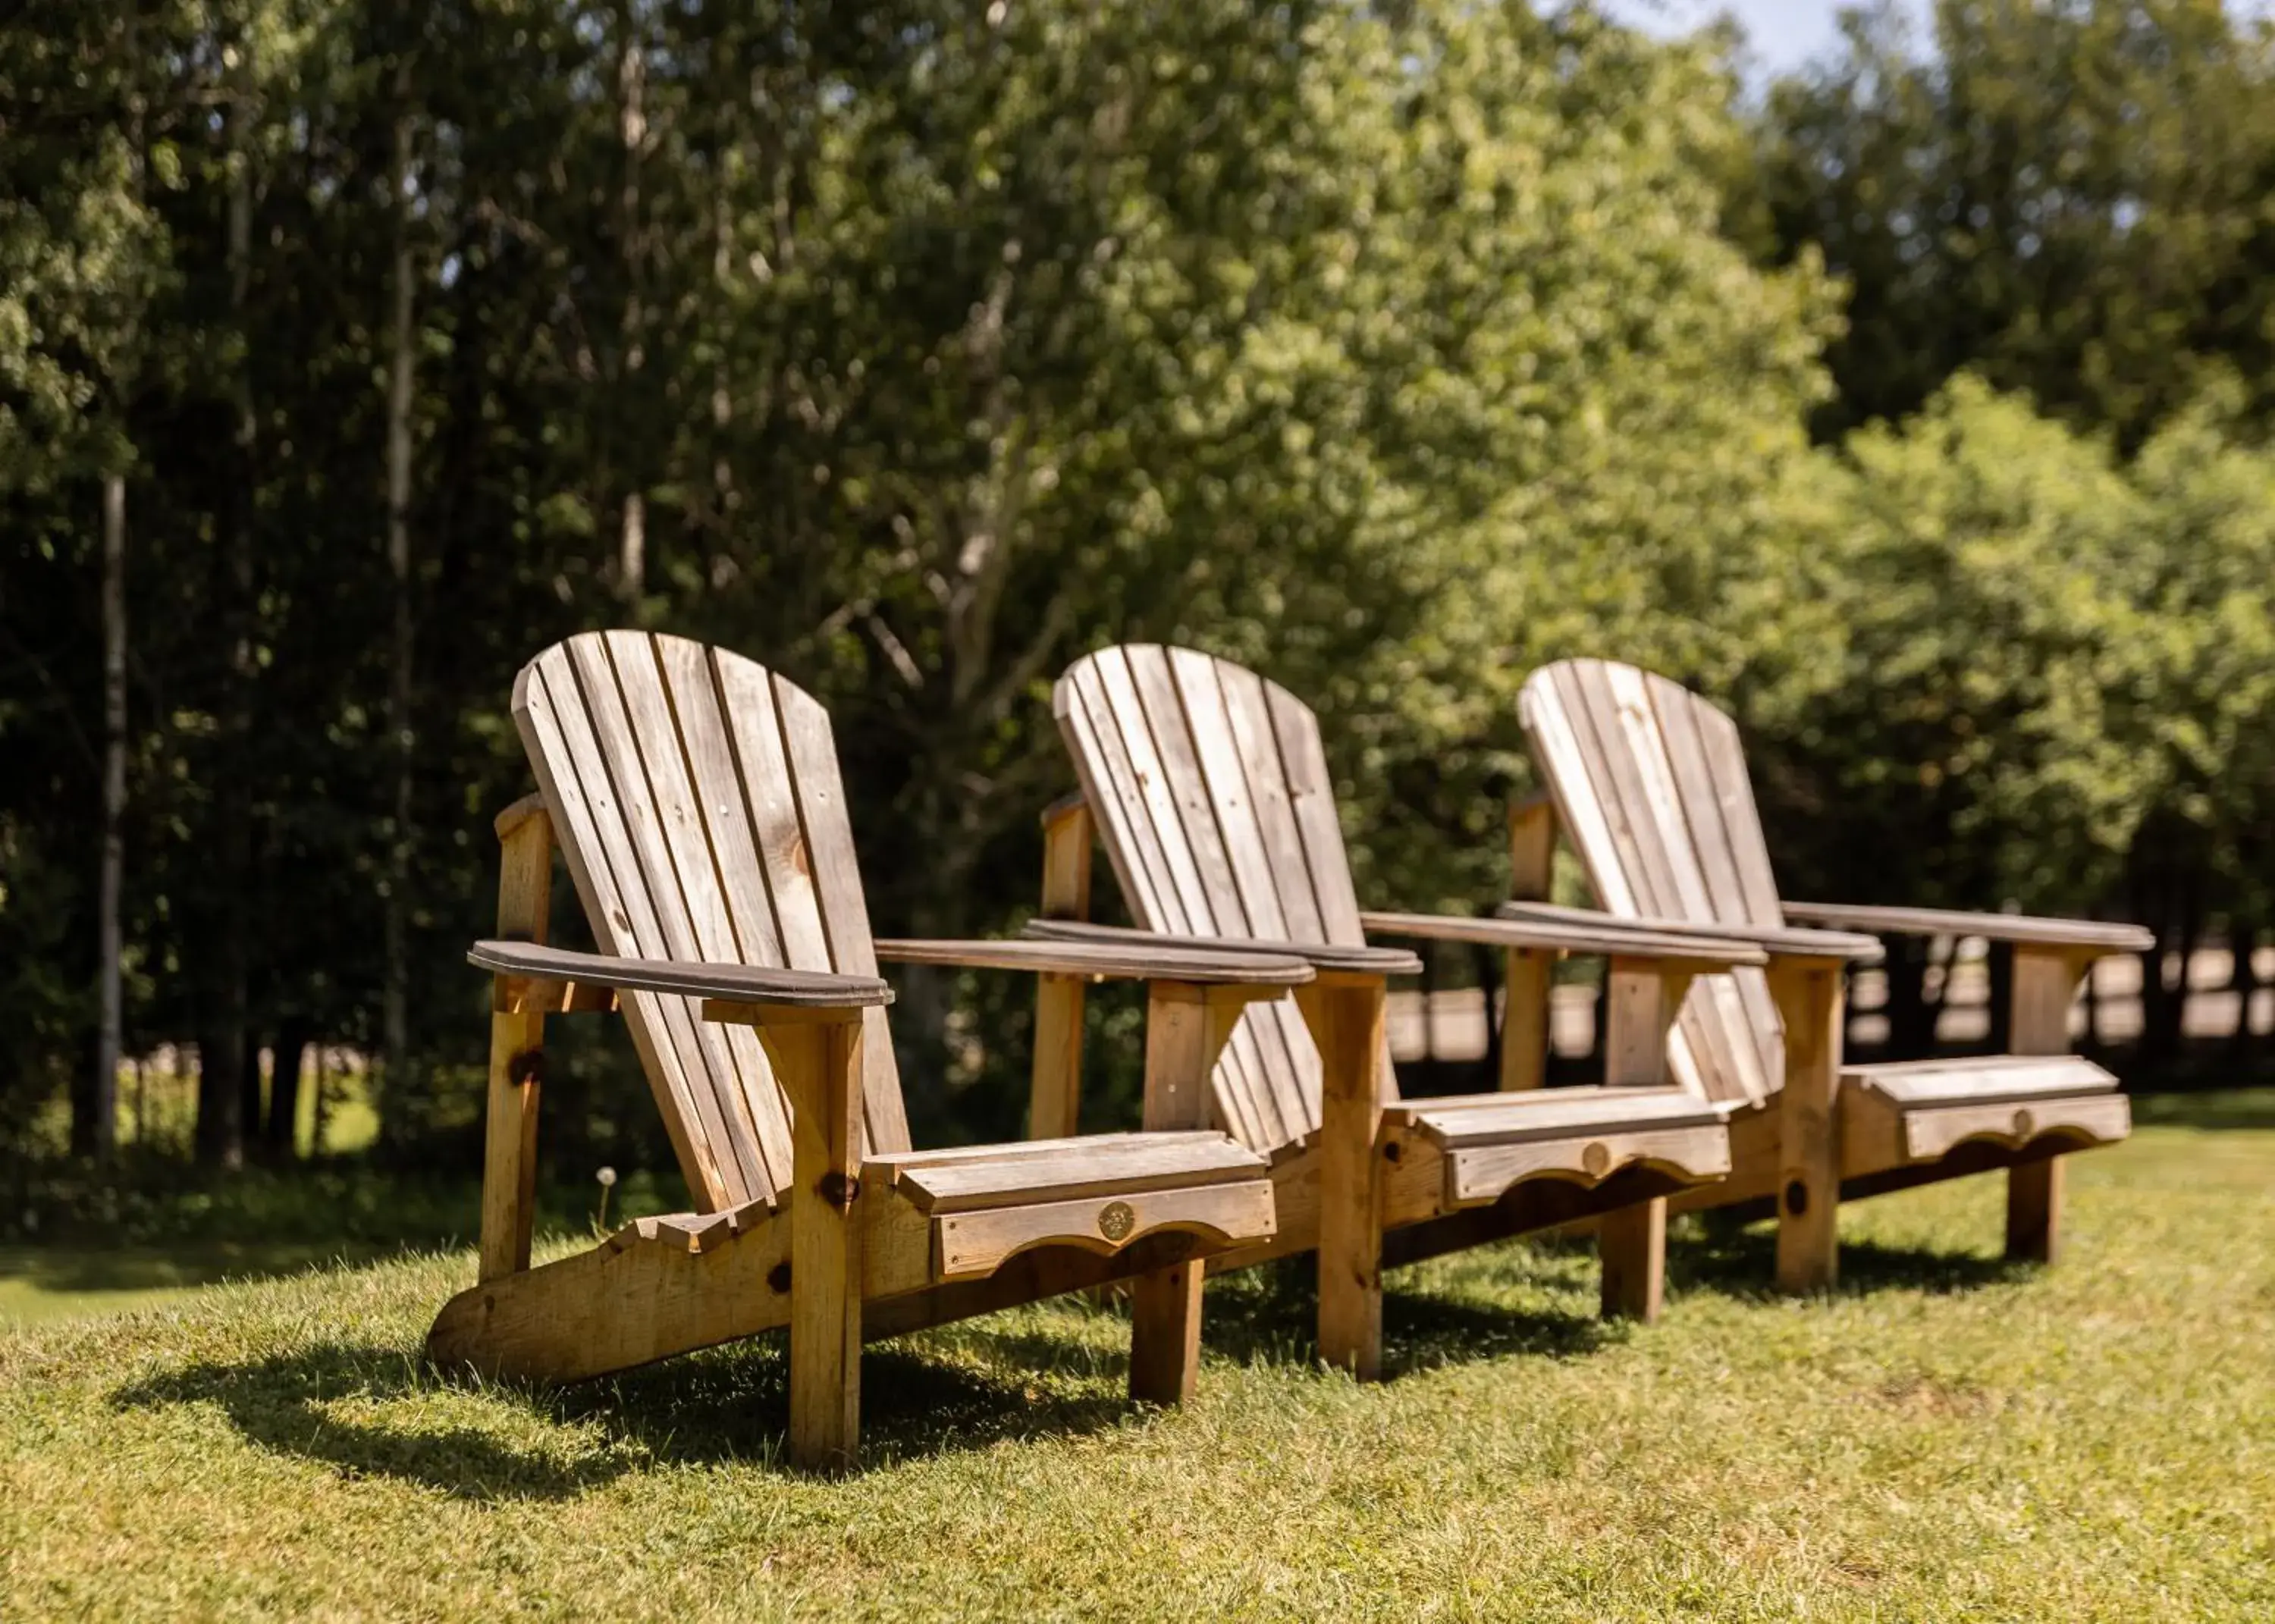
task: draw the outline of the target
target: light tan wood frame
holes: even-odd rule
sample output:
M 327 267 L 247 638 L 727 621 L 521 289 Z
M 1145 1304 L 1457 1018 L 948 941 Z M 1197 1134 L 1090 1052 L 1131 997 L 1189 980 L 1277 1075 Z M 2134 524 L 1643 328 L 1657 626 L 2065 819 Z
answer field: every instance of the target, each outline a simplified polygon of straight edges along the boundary
M 1765 962 L 1757 948 L 1693 938 L 1517 925 L 1491 919 L 1362 912 L 1352 892 L 1315 718 L 1293 696 L 1238 667 L 1185 650 L 1137 646 L 1089 655 L 1059 680 L 1054 709 L 1085 789 L 1045 812 L 1042 904 L 1031 933 L 1055 940 L 1112 940 L 1115 932 L 1088 924 L 1092 841 L 1104 839 L 1122 890 L 1147 939 L 1307 955 L 1318 977 L 1289 1001 L 1252 1010 L 1211 1069 L 1213 1120 L 1272 1159 L 1281 1232 L 1270 1244 L 1230 1250 L 1208 1263 L 1212 1273 L 1314 1249 L 1320 1258 L 1319 1344 L 1322 1356 L 1368 1377 L 1380 1370 L 1383 1267 L 1526 1231 L 1599 1218 L 1606 1313 L 1651 1319 L 1662 1306 L 1666 1197 L 1727 1170 L 1725 1111 L 1668 1084 L 1666 1033 L 1690 979 L 1702 972 Z M 1520 1039 L 1498 1094 L 1402 1100 L 1387 1060 L 1387 978 L 1419 970 L 1412 955 L 1366 945 L 1372 934 L 1470 940 L 1501 949 L 1544 987 L 1555 959 L 1570 951 L 1609 953 L 1611 1039 L 1605 1086 L 1538 1093 Z M 1082 988 L 1059 982 L 1040 989 L 1031 1116 L 1036 1132 L 1062 1131 L 1078 1117 Z
M 1270 1243 L 1277 1230 L 1268 1160 L 1204 1124 L 1206 1069 L 1243 1009 L 1311 980 L 1300 957 L 1179 951 L 1174 945 L 871 940 L 826 714 L 808 696 L 749 661 L 674 638 L 588 633 L 540 654 L 517 684 L 514 712 L 543 789 L 499 816 L 498 936 L 468 956 L 493 978 L 479 1279 L 443 1307 L 428 1337 L 432 1357 L 502 1376 L 571 1381 L 782 1326 L 790 1333 L 789 1454 L 796 1465 L 835 1471 L 853 1462 L 858 1434 L 860 1342 L 1115 1280 L 1136 1280 L 1130 1384 L 1134 1398 L 1174 1404 L 1192 1393 L 1198 1365 L 1200 1267 L 1213 1251 Z M 1031 973 L 1076 982 L 1136 978 L 1149 988 L 1144 1132 L 929 1152 L 911 1148 L 883 1016 L 892 992 L 874 972 L 880 960 Z M 574 1013 L 626 1019 L 699 1211 L 631 1222 L 593 1248 L 532 1267 L 536 1156 L 548 1017 Z M 568 951 L 546 940 L 556 854 L 564 860 L 601 952 Z
M 1671 1061 L 1685 1087 L 1744 1106 L 1731 1121 L 1734 1173 L 1720 1185 L 1680 1195 L 1674 1211 L 1722 1207 L 1779 1219 L 1776 1281 L 1790 1294 L 1824 1290 L 1838 1280 L 1837 1213 L 1841 1201 L 1989 1169 L 2007 1171 L 2007 1251 L 2016 1258 L 2051 1262 L 2058 1253 L 2064 1157 L 2122 1138 L 2129 1130 L 2129 1110 L 2111 1074 L 2070 1052 L 2067 1017 L 2081 979 L 2099 956 L 2142 949 L 2150 939 L 2134 926 L 2006 915 L 1783 902 L 1778 894 L 1734 721 L 1674 683 L 1610 661 L 1567 661 L 1532 675 L 1522 693 L 1523 717 L 1551 794 L 1511 814 L 1512 871 L 1544 876 L 1559 839 L 1568 842 L 1602 907 L 1639 929 L 1693 931 L 1764 948 L 1767 967 L 1701 978 L 1673 1032 Z M 1983 935 L 2013 951 L 2014 994 L 2005 1055 L 1858 1066 L 1843 1056 L 1847 965 L 1878 955 L 1876 939 L 1857 933 Z M 1502 916 L 1546 922 L 1605 917 L 1544 905 L 1545 887 L 1522 888 Z

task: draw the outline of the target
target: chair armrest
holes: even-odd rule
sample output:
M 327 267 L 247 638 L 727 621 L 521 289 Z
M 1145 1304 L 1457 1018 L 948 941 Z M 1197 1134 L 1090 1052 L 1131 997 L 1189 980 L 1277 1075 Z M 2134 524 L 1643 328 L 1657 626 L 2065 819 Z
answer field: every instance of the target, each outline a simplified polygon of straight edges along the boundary
M 1316 970 L 1387 975 L 1418 975 L 1423 966 L 1417 956 L 1401 949 L 1254 939 L 1164 933 L 1076 920 L 1032 919 L 1024 928 L 1024 936 L 1035 940 L 1138 945 L 1153 944 L 1167 949 L 1206 952 L 1219 955 L 1296 956 L 1308 963 Z
M 726 1002 L 834 1008 L 858 1008 L 890 1004 L 895 995 L 887 982 L 876 978 L 736 964 L 618 957 L 518 941 L 485 940 L 477 942 L 467 956 L 469 963 L 500 975 L 700 998 Z
M 1714 921 L 1702 922 L 1649 917 L 1629 918 L 1533 902 L 1511 902 L 1501 904 L 1497 912 L 1501 918 L 1553 925 L 1570 924 L 1616 934 L 1632 932 L 1648 935 L 1671 933 L 1735 946 L 1750 946 L 1770 957 L 1831 958 L 1862 963 L 1878 962 L 1885 954 L 1878 939 L 1863 933 Z
M 1788 903 L 1782 905 L 1789 918 L 1886 934 L 1909 935 L 1977 935 L 1994 940 L 2089 949 L 2105 953 L 2147 950 L 2155 945 L 2154 934 L 2142 926 L 2106 922 L 2052 918 L 2003 913 L 1810 903 Z
M 1505 911 L 1499 918 L 1477 918 L 1362 910 L 1361 922 L 1370 932 L 1477 943 L 1492 947 L 1652 959 L 1693 971 L 1711 971 L 1767 962 L 1758 947 L 1675 927 L 1614 929 L 1615 922 L 1576 910 L 1557 910 L 1546 919 Z
M 1196 950 L 1178 939 L 1138 935 L 1128 944 L 1015 939 L 967 940 L 881 940 L 873 944 L 880 961 L 1072 976 L 1095 980 L 1119 979 L 1289 988 L 1311 982 L 1315 973 L 1306 961 L 1289 954 L 1256 952 L 1231 953 Z

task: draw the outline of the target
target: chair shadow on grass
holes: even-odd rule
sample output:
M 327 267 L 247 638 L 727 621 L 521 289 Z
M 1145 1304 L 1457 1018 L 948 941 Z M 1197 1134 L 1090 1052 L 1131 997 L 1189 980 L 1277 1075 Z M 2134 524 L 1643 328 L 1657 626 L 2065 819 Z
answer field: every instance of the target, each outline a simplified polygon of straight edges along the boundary
M 572 1499 L 625 1475 L 666 1465 L 744 1462 L 782 1470 L 789 1394 L 784 1336 L 775 1333 L 599 1380 L 564 1386 L 485 1381 L 433 1370 L 419 1354 L 396 1346 L 334 1342 L 260 1359 L 192 1363 L 113 1391 L 110 1402 L 123 1411 L 210 1404 L 254 1448 L 329 1467 L 344 1477 L 404 1480 L 474 1503 Z M 1099 1433 L 1138 1416 L 1122 1394 L 1128 1360 L 1124 1310 L 1077 1307 L 1118 1321 L 1108 1338 L 1060 1335 L 1027 1317 L 987 1316 L 919 1337 L 872 1344 L 863 1356 L 863 1466 L 870 1468 L 1015 1441 Z M 1385 1296 L 1388 1374 L 1508 1356 L 1561 1357 L 1584 1354 L 1625 1333 L 1579 1314 L 1505 1309 L 1393 1285 Z M 1209 1356 L 1245 1363 L 1316 1368 L 1314 1274 L 1304 1259 L 1216 1281 L 1210 1293 L 1205 1339 Z
M 1938 1295 L 1950 1295 L 2026 1279 L 2039 1267 L 2035 1264 L 1980 1253 L 1844 1239 L 1840 1244 L 1837 1295 L 1862 1295 L 1886 1290 L 1918 1290 Z M 1776 1230 L 1773 1223 L 1736 1224 L 1711 1212 L 1699 1215 L 1703 1222 L 1670 1232 L 1667 1265 L 1669 1291 L 1708 1290 L 1733 1297 L 1765 1300 L 1775 1297 Z
M 122 1411 L 209 1403 L 253 1447 L 329 1466 L 347 1477 L 382 1477 L 413 1483 L 472 1502 L 568 1499 L 653 1466 L 744 1462 L 782 1470 L 789 1394 L 784 1337 L 778 1332 L 599 1380 L 556 1387 L 440 1372 L 400 1347 L 336 1343 L 244 1363 L 196 1363 L 114 1391 L 110 1401 Z M 1129 1412 L 1122 1400 L 1051 1380 L 1047 1368 L 1025 1382 L 1004 1379 L 896 1342 L 871 1346 L 863 1360 L 865 1467 L 989 1446 L 998 1441 L 1103 1431 Z M 441 1419 L 471 1402 L 488 1411 L 478 1423 Z M 1066 1345 L 1047 1344 L 1063 1363 Z
M 1445 1366 L 1508 1357 L 1565 1358 L 1583 1356 L 1627 1337 L 1627 1328 L 1588 1314 L 1485 1303 L 1411 1284 L 1394 1270 L 1386 1278 L 1383 1301 L 1384 1375 L 1390 1379 Z M 1316 1258 L 1304 1254 L 1211 1281 L 1204 1336 L 1209 1352 L 1243 1363 L 1318 1366 Z

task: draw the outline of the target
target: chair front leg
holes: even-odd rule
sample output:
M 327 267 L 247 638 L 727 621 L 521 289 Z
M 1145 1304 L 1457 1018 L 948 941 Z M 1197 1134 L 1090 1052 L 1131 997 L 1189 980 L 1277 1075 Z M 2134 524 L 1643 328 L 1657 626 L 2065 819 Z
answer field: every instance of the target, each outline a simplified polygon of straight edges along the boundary
M 1606 971 L 1606 1084 L 1614 1086 L 1663 1086 L 1668 1079 L 1667 1039 L 1694 974 L 1688 967 L 1647 959 L 1614 957 Z M 1601 1310 L 1603 1316 L 1654 1323 L 1660 1313 L 1664 1296 L 1667 1201 L 1662 1196 L 1606 1212 L 1599 1221 L 1598 1236 L 1602 1271 Z
M 1205 1128 L 1210 1074 L 1246 1004 L 1257 997 L 1253 989 L 1160 981 L 1149 984 L 1143 1126 L 1149 1132 Z M 1197 1389 L 1205 1275 L 1204 1261 L 1190 1258 L 1139 1275 L 1132 1284 L 1132 1331 L 1129 1390 L 1133 1400 L 1166 1406 L 1183 1404 Z
M 760 1025 L 760 1034 L 792 1107 L 793 1182 L 787 1205 L 790 1225 L 790 1459 L 799 1469 L 833 1473 L 849 1469 L 856 1460 L 859 1419 L 859 1366 L 862 1341 L 861 1133 L 863 1031 L 859 1010 L 831 1011 L 822 1022 Z
M 486 1107 L 484 1171 L 478 1279 L 485 1283 L 529 1268 L 533 1217 L 537 1124 L 543 1070 L 544 1013 L 519 1006 L 502 977 L 495 978 Z M 534 796 L 515 804 L 495 820 L 501 851 L 496 933 L 500 938 L 542 943 L 547 937 L 553 843 L 549 817 Z
M 1379 1070 L 1387 1043 L 1387 982 L 1382 976 L 1324 973 L 1296 994 L 1323 1061 L 1323 1109 L 1319 1137 L 1319 1341 L 1320 1357 L 1366 1381 L 1379 1379 L 1382 1359 L 1382 1250 L 1384 1197 L 1379 1146 L 1383 1112 Z
M 2060 1054 L 2069 1052 L 2068 1014 L 2081 978 L 2090 972 L 2092 957 L 2072 948 L 2017 943 L 2014 949 L 2014 980 L 2007 1047 L 2014 1054 Z M 2007 1173 L 2006 1254 L 2010 1259 L 2051 1264 L 2059 1258 L 2066 1158 L 2053 1157 L 2013 1166 Z
M 1840 1161 L 1836 1110 L 1842 1038 L 1843 965 L 1836 960 L 1780 956 L 1772 959 L 1767 977 L 1784 1027 L 1785 1078 L 1780 1096 L 1777 1284 L 1787 1294 L 1804 1295 L 1833 1288 L 1838 1274 L 1837 1232 Z

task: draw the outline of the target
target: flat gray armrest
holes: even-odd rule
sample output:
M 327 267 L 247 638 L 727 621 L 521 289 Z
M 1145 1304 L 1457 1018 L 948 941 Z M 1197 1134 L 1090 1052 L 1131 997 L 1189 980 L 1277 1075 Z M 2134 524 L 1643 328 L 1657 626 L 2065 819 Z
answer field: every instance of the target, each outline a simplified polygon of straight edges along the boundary
M 2052 918 L 2002 913 L 1812 903 L 1786 903 L 1782 909 L 1790 918 L 1886 934 L 1917 935 L 1976 935 L 1996 940 L 2095 949 L 2105 953 L 2147 950 L 2156 945 L 2153 933 L 2137 925 L 2105 922 Z
M 1885 953 L 1877 937 L 1863 933 L 1721 922 L 1701 922 L 1647 917 L 1629 918 L 1535 902 L 1508 902 L 1496 910 L 1501 918 L 1552 925 L 1571 925 L 1617 934 L 1633 932 L 1649 935 L 1671 933 L 1726 944 L 1750 946 L 1771 956 L 1833 958 L 1862 963 L 1878 962 Z
M 1033 919 L 1024 926 L 1024 936 L 1036 940 L 1155 945 L 1163 948 L 1223 954 L 1289 956 L 1301 957 L 1316 970 L 1389 975 L 1418 975 L 1423 968 L 1417 956 L 1404 950 L 1368 947 L 1165 933 L 1073 920 Z
M 874 945 L 880 961 L 1077 976 L 1097 979 L 1168 980 L 1196 984 L 1292 987 L 1310 982 L 1315 974 L 1308 962 L 1290 955 L 1255 952 L 1235 954 L 1194 950 L 1176 938 L 1141 937 L 1128 945 L 1013 939 L 969 940 L 879 940 Z
M 1509 914 L 1487 918 L 1362 910 L 1361 922 L 1370 932 L 1476 943 L 1493 947 L 1653 959 L 1695 971 L 1708 971 L 1767 963 L 1764 954 L 1757 946 L 1679 928 L 1614 928 L 1616 922 L 1576 910 L 1555 910 L 1555 917 L 1543 918 Z
M 877 978 L 737 964 L 618 957 L 518 941 L 485 940 L 477 942 L 468 955 L 468 963 L 497 974 L 744 1003 L 765 1003 L 818 1008 L 864 1008 L 888 1005 L 895 998 L 889 985 Z

